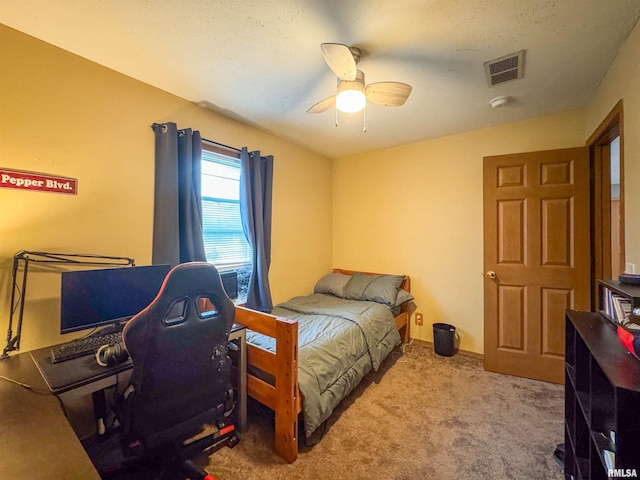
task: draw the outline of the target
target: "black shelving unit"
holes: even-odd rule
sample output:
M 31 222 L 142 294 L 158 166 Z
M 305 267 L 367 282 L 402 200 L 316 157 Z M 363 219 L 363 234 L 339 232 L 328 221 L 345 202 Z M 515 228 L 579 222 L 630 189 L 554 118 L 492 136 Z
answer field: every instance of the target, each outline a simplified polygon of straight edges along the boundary
M 640 361 L 634 357 L 620 344 L 613 324 L 599 313 L 568 311 L 566 315 L 565 400 L 565 478 L 580 480 L 608 480 L 610 469 L 623 469 L 616 472 L 628 477 L 633 473 L 640 478 Z

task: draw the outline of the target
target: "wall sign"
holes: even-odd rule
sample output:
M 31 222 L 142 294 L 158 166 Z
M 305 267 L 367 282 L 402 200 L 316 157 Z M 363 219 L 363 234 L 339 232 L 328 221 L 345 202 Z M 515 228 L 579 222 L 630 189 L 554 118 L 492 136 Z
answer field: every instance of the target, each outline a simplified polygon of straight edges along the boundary
M 29 190 L 70 194 L 77 195 L 77 179 L 44 174 L 14 170 L 0 168 L 0 188 L 10 188 L 24 190 Z

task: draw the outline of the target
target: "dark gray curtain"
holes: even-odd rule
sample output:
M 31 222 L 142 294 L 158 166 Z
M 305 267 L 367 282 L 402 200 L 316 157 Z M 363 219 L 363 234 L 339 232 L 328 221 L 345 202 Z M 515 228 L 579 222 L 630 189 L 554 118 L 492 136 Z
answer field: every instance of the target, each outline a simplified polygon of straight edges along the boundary
M 253 268 L 249 286 L 246 304 L 248 308 L 265 312 L 270 312 L 273 308 L 268 276 L 271 258 L 272 187 L 273 179 L 273 156 L 261 156 L 259 151 L 248 152 L 247 148 L 242 148 L 240 156 L 241 165 L 240 184 L 240 204 L 243 229 L 248 241 L 253 251 Z
M 168 264 L 172 265 L 192 261 L 206 261 L 203 238 L 201 195 L 201 156 L 202 148 L 200 132 L 189 129 L 178 130 L 175 123 L 152 124 L 155 135 L 155 180 L 153 245 L 152 260 L 153 264 Z

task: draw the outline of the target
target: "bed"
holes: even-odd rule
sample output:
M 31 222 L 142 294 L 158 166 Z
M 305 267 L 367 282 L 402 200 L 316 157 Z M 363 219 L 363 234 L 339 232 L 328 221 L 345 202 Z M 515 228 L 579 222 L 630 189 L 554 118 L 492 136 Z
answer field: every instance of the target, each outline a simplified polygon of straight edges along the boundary
M 409 341 L 409 328 L 410 280 L 408 276 L 386 275 L 338 269 L 319 280 L 312 295 L 297 297 L 276 306 L 270 315 L 236 306 L 236 322 L 247 325 L 247 389 L 250 396 L 275 412 L 275 452 L 290 464 L 296 460 L 298 453 L 298 414 L 303 413 L 305 432 L 307 436 L 326 420 L 334 408 L 371 369 L 376 370 L 385 357 L 400 343 Z

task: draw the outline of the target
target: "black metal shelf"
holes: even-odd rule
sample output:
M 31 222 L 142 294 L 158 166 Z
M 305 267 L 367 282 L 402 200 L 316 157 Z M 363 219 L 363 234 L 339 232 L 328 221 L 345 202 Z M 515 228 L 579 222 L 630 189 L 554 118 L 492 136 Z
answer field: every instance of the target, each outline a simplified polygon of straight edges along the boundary
M 606 451 L 613 452 L 614 456 L 613 468 L 634 469 L 640 476 L 640 456 L 636 450 L 640 442 L 640 362 L 627 351 L 618 340 L 614 325 L 599 313 L 568 311 L 566 317 L 565 415 L 565 477 L 595 480 L 608 478 L 608 468 L 603 457 Z

